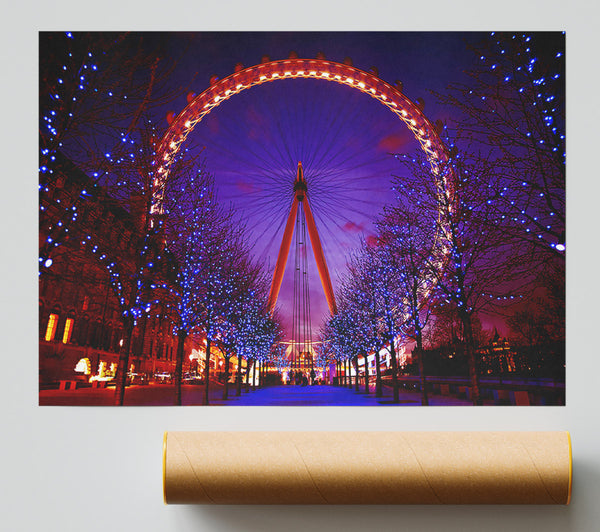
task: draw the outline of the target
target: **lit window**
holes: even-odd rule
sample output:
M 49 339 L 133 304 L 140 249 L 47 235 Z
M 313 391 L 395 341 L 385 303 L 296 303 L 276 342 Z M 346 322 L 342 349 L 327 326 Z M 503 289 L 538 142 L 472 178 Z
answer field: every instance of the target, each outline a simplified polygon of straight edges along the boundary
M 74 320 L 71 318 L 67 318 L 65 324 L 64 332 L 63 334 L 62 343 L 67 344 L 70 340 L 73 327 Z
M 50 314 L 46 331 L 45 337 L 45 341 L 52 341 L 54 338 L 56 332 L 58 320 L 58 314 Z
M 84 311 L 88 310 L 89 304 L 89 296 L 85 295 L 87 296 L 84 296 L 84 302 L 83 300 L 82 310 Z

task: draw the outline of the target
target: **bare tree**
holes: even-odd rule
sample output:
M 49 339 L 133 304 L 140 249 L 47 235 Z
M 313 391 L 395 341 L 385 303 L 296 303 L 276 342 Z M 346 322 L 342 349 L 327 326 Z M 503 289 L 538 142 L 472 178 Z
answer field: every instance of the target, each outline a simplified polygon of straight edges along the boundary
M 372 281 L 374 262 L 374 255 L 366 252 L 366 243 L 362 242 L 362 251 L 349 262 L 348 275 L 342 286 L 341 297 L 346 301 L 346 305 L 353 318 L 354 330 L 353 334 L 365 358 L 365 391 L 368 391 L 368 353 L 373 352 L 375 360 L 376 374 L 376 387 L 375 391 L 376 397 L 381 397 L 383 393 L 381 376 L 380 357 L 380 351 L 383 344 L 379 334 L 379 312 L 377 292 L 376 288 Z
M 427 393 L 424 361 L 423 332 L 431 314 L 430 298 L 433 297 L 434 285 L 434 274 L 430 271 L 434 249 L 434 239 L 426 226 L 419 223 L 417 216 L 413 213 L 400 207 L 388 208 L 383 218 L 378 224 L 380 234 L 381 244 L 389 250 L 387 257 L 397 272 L 398 284 L 396 288 L 400 295 L 404 297 L 404 308 L 406 313 L 405 334 L 416 342 L 416 346 L 412 354 L 416 354 L 419 371 L 421 394 L 421 405 L 429 405 Z
M 453 125 L 477 145 L 486 159 L 493 163 L 499 182 L 494 199 L 496 214 L 502 217 L 504 230 L 534 246 L 541 260 L 546 260 L 549 253 L 563 260 L 565 251 L 565 123 L 565 33 L 555 32 L 511 33 L 491 33 L 471 50 L 477 59 L 476 66 L 468 72 L 471 81 L 464 85 L 451 85 L 447 92 L 437 95 L 441 102 L 453 107 Z
M 40 244 L 40 273 L 44 273 L 54 250 L 68 237 L 87 231 L 79 214 L 85 207 L 90 195 L 105 187 L 114 175 L 124 173 L 123 167 L 131 166 L 132 160 L 142 157 L 148 143 L 139 133 L 145 130 L 144 117 L 184 93 L 185 88 L 174 87 L 169 78 L 179 58 L 164 54 L 165 44 L 158 34 L 95 32 L 41 32 L 40 36 L 39 119 L 40 158 L 39 163 L 41 220 L 45 220 L 45 209 L 50 208 L 61 213 L 52 227 L 43 229 L 48 233 Z M 58 202 L 50 195 L 59 176 L 60 167 L 65 165 L 65 159 L 87 174 L 87 182 L 80 192 Z
M 476 154 L 454 150 L 447 160 L 439 161 L 435 168 L 418 153 L 412 158 L 403 158 L 407 173 L 395 179 L 396 188 L 406 197 L 405 208 L 410 208 L 423 229 L 434 235 L 435 243 L 432 254 L 427 259 L 436 295 L 441 301 L 454 306 L 461 324 L 471 380 L 473 404 L 480 404 L 479 382 L 473 331 L 473 317 L 480 309 L 494 309 L 518 301 L 536 277 L 533 260 L 528 260 L 520 241 L 512 239 L 504 230 L 505 225 L 495 200 L 499 184 L 493 163 Z
M 169 184 L 165 201 L 161 232 L 166 241 L 166 246 L 176 265 L 176 277 L 171 287 L 164 286 L 169 290 L 168 311 L 177 331 L 178 341 L 174 379 L 175 387 L 175 405 L 182 405 L 181 385 L 185 342 L 189 335 L 201 329 L 203 272 L 200 252 L 218 220 L 219 213 L 214 203 L 214 181 L 204 168 L 200 168 L 191 175 L 173 175 Z

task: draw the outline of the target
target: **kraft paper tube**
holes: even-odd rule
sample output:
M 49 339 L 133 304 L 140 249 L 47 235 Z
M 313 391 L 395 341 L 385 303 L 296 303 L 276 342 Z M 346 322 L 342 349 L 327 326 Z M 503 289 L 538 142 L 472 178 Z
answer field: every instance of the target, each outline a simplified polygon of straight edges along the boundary
M 164 437 L 163 470 L 165 503 L 212 504 L 568 504 L 570 500 L 572 469 L 570 436 L 568 432 L 167 432 Z

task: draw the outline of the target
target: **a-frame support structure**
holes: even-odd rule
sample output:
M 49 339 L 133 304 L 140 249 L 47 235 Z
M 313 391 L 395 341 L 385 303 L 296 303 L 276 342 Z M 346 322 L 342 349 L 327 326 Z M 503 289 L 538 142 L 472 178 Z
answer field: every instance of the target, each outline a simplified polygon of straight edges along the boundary
M 299 161 L 296 179 L 293 186 L 294 197 L 286 224 L 283 237 L 278 256 L 271 286 L 268 302 L 269 310 L 273 312 L 279 294 L 292 240 L 299 202 L 302 202 L 306 221 L 306 225 L 324 293 L 331 314 L 336 314 L 336 305 L 328 268 L 325 259 L 319 235 L 315 224 L 307 194 L 307 185 L 304 178 L 302 165 Z

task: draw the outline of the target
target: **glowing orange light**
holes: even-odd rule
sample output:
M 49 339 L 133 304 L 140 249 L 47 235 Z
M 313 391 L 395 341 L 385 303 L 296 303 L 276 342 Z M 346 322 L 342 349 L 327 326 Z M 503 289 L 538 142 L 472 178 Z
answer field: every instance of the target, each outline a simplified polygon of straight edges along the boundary
M 45 341 L 52 341 L 56 332 L 57 325 L 58 321 L 58 315 L 54 314 L 50 314 L 48 323 L 45 335 Z
M 73 325 L 74 321 L 72 318 L 67 318 L 63 334 L 62 343 L 67 344 L 70 340 Z
M 79 373 L 83 373 L 88 376 L 91 372 L 91 366 L 90 362 L 88 358 L 83 358 L 78 361 L 78 362 L 75 368 L 74 367 L 74 371 Z

